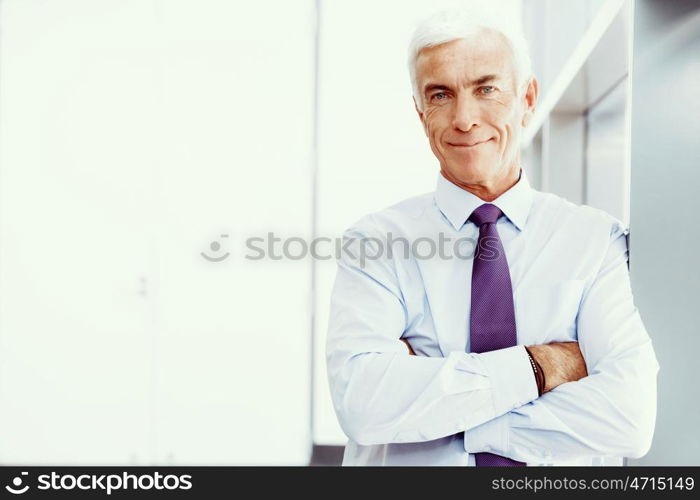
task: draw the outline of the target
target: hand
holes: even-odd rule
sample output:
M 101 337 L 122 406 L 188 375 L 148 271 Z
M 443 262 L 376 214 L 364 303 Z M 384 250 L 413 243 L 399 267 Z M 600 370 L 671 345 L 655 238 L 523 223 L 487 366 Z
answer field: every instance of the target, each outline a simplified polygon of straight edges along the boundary
M 409 351 L 410 356 L 411 355 L 415 355 L 415 353 L 406 339 L 401 338 L 400 340 L 405 343 Z
M 588 375 L 585 361 L 581 353 L 578 342 L 571 341 L 569 342 L 555 342 L 548 344 L 528 346 L 532 356 L 541 367 L 545 377 L 545 385 L 543 393 L 550 391 L 559 385 L 567 382 L 576 381 Z

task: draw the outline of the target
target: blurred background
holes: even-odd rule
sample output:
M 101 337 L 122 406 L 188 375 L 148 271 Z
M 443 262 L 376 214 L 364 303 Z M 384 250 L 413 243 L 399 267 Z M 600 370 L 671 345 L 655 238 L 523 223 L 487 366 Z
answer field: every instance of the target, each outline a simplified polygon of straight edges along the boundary
M 333 413 L 325 370 L 325 337 L 330 292 L 336 270 L 331 244 L 318 245 L 328 258 L 311 258 L 304 246 L 314 238 L 336 238 L 359 217 L 414 195 L 434 190 L 438 168 L 414 109 L 406 63 L 408 41 L 417 21 L 431 11 L 469 1 L 403 0 L 265 0 L 257 2 L 213 0 L 0 0 L 0 465 L 331 465 L 340 463 L 346 439 Z M 504 0 L 488 4 L 525 31 L 541 93 L 537 113 L 523 140 L 523 163 L 533 187 L 605 210 L 630 225 L 630 267 L 636 303 L 653 340 L 660 364 L 657 430 L 651 452 L 631 465 L 699 465 L 700 436 L 695 423 L 700 410 L 692 369 L 700 346 L 698 322 L 691 314 L 700 299 L 700 277 L 694 264 L 700 231 L 690 218 L 698 209 L 699 172 L 700 2 L 637 0 Z M 251 241 L 266 249 L 272 232 L 289 258 L 252 258 Z

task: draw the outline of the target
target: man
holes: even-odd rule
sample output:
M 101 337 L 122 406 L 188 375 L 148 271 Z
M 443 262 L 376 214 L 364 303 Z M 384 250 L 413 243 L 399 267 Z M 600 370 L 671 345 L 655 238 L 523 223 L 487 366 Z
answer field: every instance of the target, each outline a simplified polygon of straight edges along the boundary
M 412 198 L 362 218 L 344 233 L 345 244 L 332 294 L 327 344 L 328 373 L 335 410 L 348 439 L 343 465 L 454 465 L 489 466 L 622 464 L 622 457 L 640 457 L 649 450 L 655 422 L 657 361 L 648 335 L 633 302 L 627 265 L 626 231 L 621 222 L 602 211 L 532 189 L 520 163 L 519 136 L 534 112 L 538 90 L 521 37 L 491 22 L 477 22 L 451 13 L 438 15 L 418 27 L 411 46 L 410 65 L 416 110 L 440 167 L 435 192 Z

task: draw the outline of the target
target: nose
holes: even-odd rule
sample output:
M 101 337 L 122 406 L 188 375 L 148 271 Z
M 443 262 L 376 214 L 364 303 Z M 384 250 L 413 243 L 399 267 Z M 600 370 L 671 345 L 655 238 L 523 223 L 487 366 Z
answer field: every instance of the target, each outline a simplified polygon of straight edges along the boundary
M 460 96 L 456 101 L 453 111 L 452 124 L 453 128 L 462 132 L 469 132 L 471 128 L 479 125 L 478 120 L 478 105 L 468 96 Z

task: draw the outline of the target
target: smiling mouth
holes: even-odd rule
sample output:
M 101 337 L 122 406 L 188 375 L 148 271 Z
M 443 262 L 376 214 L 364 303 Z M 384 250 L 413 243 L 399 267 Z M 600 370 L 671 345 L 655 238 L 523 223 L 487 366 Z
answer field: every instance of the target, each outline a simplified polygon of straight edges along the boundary
M 492 140 L 493 139 L 487 139 L 487 140 L 471 143 L 456 143 L 448 142 L 449 145 L 453 147 L 466 149 L 475 147 L 479 145 L 484 144 Z

